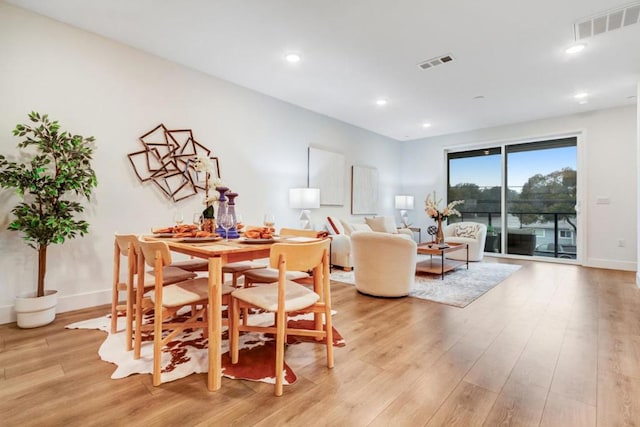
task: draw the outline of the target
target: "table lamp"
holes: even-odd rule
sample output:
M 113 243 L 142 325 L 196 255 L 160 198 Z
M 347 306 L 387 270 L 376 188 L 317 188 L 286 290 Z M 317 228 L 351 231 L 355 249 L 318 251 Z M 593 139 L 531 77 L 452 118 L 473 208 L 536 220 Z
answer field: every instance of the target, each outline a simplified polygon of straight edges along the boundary
M 406 228 L 410 225 L 408 219 L 407 210 L 414 210 L 414 196 L 408 195 L 395 195 L 395 209 L 399 209 L 400 211 L 401 222 L 402 226 Z
M 315 209 L 320 207 L 320 190 L 317 188 L 293 188 L 289 190 L 289 204 L 292 209 L 300 209 L 302 210 L 299 217 L 302 229 L 310 229 L 312 228 L 311 224 L 310 209 Z

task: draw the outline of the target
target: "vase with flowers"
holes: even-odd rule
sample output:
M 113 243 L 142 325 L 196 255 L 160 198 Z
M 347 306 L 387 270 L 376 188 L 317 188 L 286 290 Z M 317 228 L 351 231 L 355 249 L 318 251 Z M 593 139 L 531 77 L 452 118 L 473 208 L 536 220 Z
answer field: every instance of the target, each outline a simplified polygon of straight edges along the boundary
M 197 172 L 205 174 L 205 195 L 203 203 L 204 203 L 205 207 L 202 214 L 202 230 L 212 233 L 216 231 L 214 203 L 219 200 L 220 196 L 218 191 L 214 191 L 210 195 L 210 189 L 216 189 L 224 185 L 218 175 L 217 170 L 209 157 L 202 155 L 197 155 L 194 163 L 194 167 Z
M 453 201 L 440 210 L 440 205 L 443 199 L 437 199 L 435 190 L 432 195 L 428 193 L 425 203 L 425 210 L 426 214 L 437 222 L 436 243 L 440 244 L 444 243 L 444 236 L 442 226 L 442 221 L 447 220 L 449 216 L 453 215 L 460 216 L 460 212 L 455 207 L 465 202 L 462 200 Z

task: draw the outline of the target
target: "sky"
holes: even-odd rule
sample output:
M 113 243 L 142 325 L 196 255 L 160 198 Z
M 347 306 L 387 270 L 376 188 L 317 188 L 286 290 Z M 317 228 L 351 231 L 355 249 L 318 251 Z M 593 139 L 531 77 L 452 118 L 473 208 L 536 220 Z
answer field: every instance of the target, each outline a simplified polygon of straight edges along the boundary
M 528 178 L 538 173 L 544 175 L 568 167 L 577 170 L 576 147 L 564 147 L 550 149 L 511 153 L 508 156 L 508 184 L 511 189 L 519 191 Z M 493 187 L 501 185 L 501 155 L 489 155 L 484 156 L 458 159 L 454 160 L 455 167 L 450 170 L 450 177 L 452 186 L 462 183 L 474 183 L 481 187 Z

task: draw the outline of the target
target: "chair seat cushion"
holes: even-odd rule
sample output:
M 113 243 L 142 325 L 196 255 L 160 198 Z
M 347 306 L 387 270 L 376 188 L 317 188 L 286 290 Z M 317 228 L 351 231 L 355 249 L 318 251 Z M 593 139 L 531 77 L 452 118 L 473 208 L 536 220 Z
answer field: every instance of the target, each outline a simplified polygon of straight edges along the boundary
M 446 237 L 445 239 L 445 243 L 459 243 L 476 244 L 477 240 L 473 238 L 461 237 Z
M 244 272 L 245 280 L 249 279 L 252 282 L 269 283 L 277 282 L 279 273 L 277 269 L 269 268 L 262 269 L 256 269 Z M 296 280 L 305 278 L 310 277 L 308 273 L 304 272 L 292 271 L 286 271 L 286 280 Z
M 278 283 L 272 283 L 254 287 L 238 289 L 232 292 L 233 297 L 251 304 L 255 306 L 271 312 L 276 312 L 278 308 Z M 306 308 L 316 303 L 319 299 L 319 295 L 303 286 L 291 281 L 287 281 L 285 288 L 285 312 L 290 312 Z
M 204 259 L 199 259 L 196 258 L 192 259 L 174 262 L 169 267 L 177 267 L 189 271 L 208 271 L 208 260 Z
M 177 307 L 191 304 L 208 299 L 208 278 L 204 277 L 184 281 L 163 287 L 163 306 L 168 307 Z M 222 295 L 231 294 L 235 288 L 225 284 L 221 288 Z M 151 295 L 151 299 L 155 304 L 155 295 Z
M 197 275 L 192 272 L 183 270 L 183 269 L 171 266 L 166 266 L 168 267 L 163 267 L 163 285 L 167 285 L 195 278 Z M 144 288 L 150 288 L 155 286 L 155 277 L 153 271 L 145 272 L 144 281 Z M 138 285 L 137 284 L 137 277 L 134 281 L 134 286 Z
M 230 263 L 223 266 L 222 269 L 223 273 L 233 273 L 242 272 L 247 270 L 258 269 L 266 268 L 267 266 L 262 263 L 250 261 L 242 261 L 240 262 Z

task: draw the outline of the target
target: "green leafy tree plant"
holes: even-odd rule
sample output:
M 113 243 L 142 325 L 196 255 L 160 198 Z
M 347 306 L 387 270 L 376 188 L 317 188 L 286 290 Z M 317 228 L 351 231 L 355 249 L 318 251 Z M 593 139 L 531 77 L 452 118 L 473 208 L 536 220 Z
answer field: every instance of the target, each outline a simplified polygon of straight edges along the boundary
M 32 111 L 28 116 L 33 125 L 18 124 L 13 131 L 14 135 L 25 139 L 17 145 L 19 149 L 23 149 L 30 160 L 24 163 L 10 161 L 4 156 L 0 154 L 0 187 L 15 190 L 21 200 L 11 211 L 15 218 L 9 225 L 8 230 L 21 231 L 28 245 L 38 251 L 38 278 L 37 297 L 44 296 L 47 248 L 51 244 L 60 244 L 69 239 L 88 233 L 89 224 L 83 220 L 76 220 L 75 215 L 84 211 L 84 206 L 75 199 L 83 197 L 89 200 L 93 188 L 97 186 L 97 178 L 91 166 L 94 138 L 74 135 L 66 131 L 61 131 L 58 121 L 51 121 L 46 114 L 42 115 Z
M 558 220 L 565 220 L 576 232 L 577 228 L 575 221 L 575 212 L 577 184 L 577 172 L 568 167 L 545 175 L 537 174 L 529 178 L 523 187 L 517 204 L 511 206 L 512 213 L 520 213 L 521 224 L 530 224 L 540 221 L 554 221 L 554 215 L 558 215 Z

